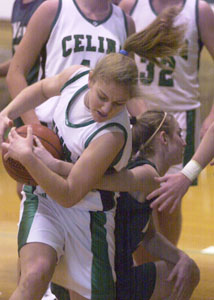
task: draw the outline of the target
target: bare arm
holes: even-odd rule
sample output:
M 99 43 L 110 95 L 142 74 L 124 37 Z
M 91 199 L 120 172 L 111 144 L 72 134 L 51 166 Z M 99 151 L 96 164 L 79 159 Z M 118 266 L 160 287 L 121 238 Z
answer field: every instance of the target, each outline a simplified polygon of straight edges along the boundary
M 199 1 L 199 26 L 200 36 L 203 43 L 207 49 L 214 61 L 214 41 L 213 37 L 214 27 L 214 13 L 209 4 L 204 1 Z M 205 133 L 214 120 L 214 105 L 213 103 L 209 114 L 202 124 L 201 133 L 201 137 L 203 137 Z
M 142 165 L 129 170 L 125 169 L 121 171 L 110 175 L 106 175 L 102 177 L 100 181 L 97 183 L 96 187 L 100 189 L 112 191 L 128 192 L 141 191 L 142 193 L 142 201 L 145 201 L 146 196 L 152 191 L 160 185 L 153 179 L 159 175 L 152 166 L 148 165 Z
M 178 205 L 190 186 L 192 182 L 185 175 L 180 172 L 176 173 L 178 174 L 168 175 L 157 179 L 158 182 L 161 183 L 161 187 L 156 190 L 149 195 L 147 199 L 151 199 L 156 196 L 158 198 L 153 202 L 151 206 L 152 208 L 157 207 L 160 211 L 170 207 L 170 212 L 173 212 L 177 205 Z M 214 155 L 214 121 L 207 131 L 202 140 L 198 148 L 192 158 L 192 160 L 196 161 L 200 165 L 202 169 L 206 167 L 209 162 L 213 159 Z
M 27 87 L 20 92 L 15 98 L 0 114 L 0 146 L 3 139 L 3 137 L 6 129 L 11 125 L 11 120 L 15 119 L 24 113 L 34 108 L 53 96 L 59 95 L 61 89 L 64 84 L 73 73 L 77 71 L 80 66 L 74 65 L 55 76 L 48 78 L 42 80 L 32 85 Z
M 122 0 L 119 5 L 127 14 L 131 14 L 130 13 L 135 3 L 135 0 Z
M 48 39 L 52 24 L 57 12 L 58 4 L 58 0 L 51 1 L 45 1 L 36 11 L 32 17 L 27 27 L 27 29 L 21 42 L 17 48 L 16 52 L 11 62 L 7 77 L 7 82 L 9 91 L 12 99 L 16 96 L 27 86 L 26 77 L 29 72 L 33 66 L 40 53 L 43 46 Z M 21 116 L 25 124 L 30 124 L 33 122 L 39 122 L 37 116 L 33 111 L 27 113 Z
M 185 296 L 192 292 L 192 287 L 189 287 L 191 282 L 194 277 L 196 284 L 199 282 L 200 272 L 197 266 L 193 260 L 186 254 L 182 251 L 176 247 L 170 242 L 162 235 L 154 230 L 152 223 L 150 223 L 148 230 L 141 244 L 146 248 L 148 252 L 166 262 L 173 265 L 173 268 L 167 280 L 170 281 L 174 280 L 175 284 L 172 295 L 174 299 L 187 299 Z
M 81 200 L 89 191 L 93 189 L 97 181 L 101 178 L 121 149 L 124 143 L 124 138 L 123 134 L 118 132 L 112 133 L 107 133 L 93 141 L 86 149 L 71 170 L 67 178 L 64 178 L 53 172 L 33 153 L 33 143 L 32 128 L 29 126 L 27 138 L 23 138 L 16 133 L 15 129 L 12 129 L 9 138 L 9 144 L 5 143 L 2 145 L 8 152 L 6 158 L 10 156 L 15 159 L 20 161 L 27 169 L 36 181 L 46 192 L 52 198 L 61 205 L 65 207 L 71 207 Z

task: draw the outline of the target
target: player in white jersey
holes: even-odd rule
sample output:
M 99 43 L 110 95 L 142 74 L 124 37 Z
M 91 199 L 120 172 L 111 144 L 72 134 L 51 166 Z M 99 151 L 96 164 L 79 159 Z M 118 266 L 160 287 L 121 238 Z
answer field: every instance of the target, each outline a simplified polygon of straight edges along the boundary
M 137 67 L 133 59 L 127 56 L 127 51 L 136 52 L 151 59 L 155 59 L 157 47 L 159 56 L 167 56 L 169 49 L 173 55 L 182 44 L 183 28 L 172 26 L 178 10 L 172 9 L 159 17 L 157 22 L 138 34 L 131 36 L 126 40 L 122 54 L 111 53 L 102 59 L 88 77 L 88 71 L 79 66 L 74 66 L 51 78 L 47 78 L 24 90 L 1 112 L 0 135 L 1 141 L 5 130 L 11 123 L 10 118 L 14 118 L 28 110 L 34 108 L 52 96 L 60 94 L 61 89 L 65 82 L 70 81 L 63 90 L 56 109 L 54 124 L 68 155 L 67 159 L 76 161 L 71 171 L 67 172 L 67 163 L 60 161 L 57 173 L 48 168 L 35 154 L 32 145 L 33 138 L 30 127 L 26 139 L 20 138 L 12 128 L 9 139 L 12 143 L 14 137 L 18 138 L 15 149 L 9 142 L 2 145 L 10 151 L 5 156 L 16 154 L 16 159 L 20 160 L 30 172 L 40 186 L 35 189 L 26 187 L 24 201 L 24 210 L 20 224 L 20 240 L 21 278 L 17 288 L 9 300 L 35 300 L 40 299 L 55 270 L 56 262 L 62 255 L 68 269 L 68 276 L 57 276 L 55 280 L 75 291 L 88 299 L 115 299 L 115 279 L 113 266 L 114 256 L 114 200 L 108 196 L 107 202 L 100 192 L 93 190 L 95 184 L 110 166 L 120 169 L 126 164 L 130 155 L 129 134 L 125 134 L 131 129 L 127 126 L 128 117 L 125 107 L 127 101 L 137 94 L 136 88 L 138 75 Z M 151 35 L 154 31 L 157 36 L 155 43 L 151 40 Z M 31 208 L 35 199 L 35 208 L 40 212 L 35 216 L 35 210 Z M 31 216 L 25 213 L 28 208 L 32 212 Z M 83 70 L 76 77 L 72 76 L 81 69 Z M 162 42 L 162 37 L 167 35 L 168 39 Z M 86 78 L 88 78 L 89 87 L 85 86 Z M 171 46 L 171 38 L 175 39 L 175 43 Z M 164 26 L 168 31 L 158 30 Z M 76 144 L 76 133 L 79 138 Z M 24 143 L 21 151 L 20 143 Z M 29 230 L 29 223 L 33 231 Z M 22 233 L 25 225 L 25 234 Z M 70 210 L 69 216 L 66 209 Z
M 83 64 L 88 65 L 93 68 L 98 60 L 110 52 L 118 52 L 128 35 L 135 32 L 134 24 L 130 17 L 125 15 L 121 9 L 113 4 L 108 0 L 100 1 L 98 6 L 96 0 L 87 1 L 87 0 L 55 0 L 48 1 L 42 5 L 33 17 L 27 28 L 26 33 L 12 61 L 8 74 L 7 79 L 9 91 L 13 99 L 26 85 L 25 75 L 38 55 L 41 54 L 41 63 L 40 78 L 49 77 L 57 74 L 66 68 L 74 64 Z M 24 122 L 28 124 L 38 121 L 37 117 L 42 121 L 48 122 L 53 112 L 55 102 L 53 99 L 52 104 L 49 103 L 42 108 L 38 109 L 36 115 L 32 113 L 23 116 Z
M 205 1 L 191 0 L 175 0 L 171 1 L 163 0 L 122 0 L 120 6 L 133 17 L 136 27 L 136 31 L 142 30 L 146 26 L 156 19 L 160 12 L 167 7 L 174 5 L 180 6 L 181 11 L 177 18 L 177 24 L 186 23 L 186 33 L 185 37 L 187 49 L 187 53 L 181 53 L 172 57 L 170 63 L 163 61 L 168 67 L 169 65 L 172 70 L 162 69 L 144 59 L 136 58 L 140 74 L 140 81 L 142 84 L 142 90 L 146 104 L 151 109 L 160 108 L 173 114 L 181 127 L 187 144 L 184 157 L 184 163 L 187 163 L 193 154 L 196 146 L 198 145 L 200 137 L 200 117 L 199 113 L 200 107 L 198 73 L 200 52 L 204 44 L 214 59 L 214 42 L 212 37 L 212 33 L 214 29 L 214 15 L 209 5 Z M 173 214 L 163 213 L 159 214 L 159 224 L 162 233 L 170 239 L 173 243 L 177 243 L 180 235 L 182 219 L 181 212 L 181 208 L 178 207 Z M 214 106 L 204 123 L 202 127 L 201 133 L 202 136 L 214 118 Z M 182 168 L 182 164 L 172 167 L 169 173 L 176 172 Z

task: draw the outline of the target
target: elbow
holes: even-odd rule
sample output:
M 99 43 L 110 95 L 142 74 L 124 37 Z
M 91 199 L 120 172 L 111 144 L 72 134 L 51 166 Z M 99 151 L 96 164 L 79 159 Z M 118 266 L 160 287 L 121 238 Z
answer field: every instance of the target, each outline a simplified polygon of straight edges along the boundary
M 75 187 L 67 182 L 67 185 L 65 193 L 63 199 L 61 197 L 61 200 L 57 203 L 60 203 L 63 207 L 67 208 L 71 208 L 72 207 L 82 200 L 83 196 L 80 194 L 80 190 L 82 189 L 75 189 Z

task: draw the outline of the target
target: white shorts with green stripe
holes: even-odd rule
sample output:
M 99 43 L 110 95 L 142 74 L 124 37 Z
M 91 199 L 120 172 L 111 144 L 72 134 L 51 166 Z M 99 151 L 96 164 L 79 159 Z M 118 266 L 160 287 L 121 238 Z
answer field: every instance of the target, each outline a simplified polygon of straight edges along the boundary
M 79 294 L 88 299 L 99 300 L 97 299 L 108 300 L 115 300 L 115 282 L 116 278 L 114 268 L 114 256 L 115 252 L 114 233 L 114 222 L 115 208 L 113 207 L 106 211 L 86 210 L 84 206 L 76 205 L 70 208 L 65 208 L 59 205 L 44 194 L 40 194 L 34 187 L 25 186 L 24 189 L 20 215 L 19 231 L 18 238 L 19 250 L 27 243 L 35 242 L 44 243 L 50 246 L 56 250 L 58 261 L 52 281 L 68 289 L 74 290 Z

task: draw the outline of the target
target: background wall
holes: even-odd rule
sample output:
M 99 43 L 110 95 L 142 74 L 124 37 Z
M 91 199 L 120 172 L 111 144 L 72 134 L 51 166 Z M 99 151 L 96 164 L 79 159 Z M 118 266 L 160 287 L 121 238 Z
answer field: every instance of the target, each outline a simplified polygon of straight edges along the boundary
M 11 12 L 12 10 L 12 6 L 14 2 L 14 0 L 1 0 L 0 18 L 1 19 L 5 20 L 10 19 Z

